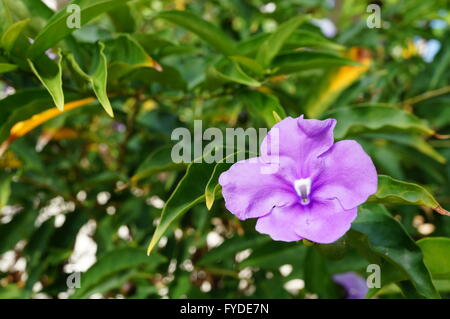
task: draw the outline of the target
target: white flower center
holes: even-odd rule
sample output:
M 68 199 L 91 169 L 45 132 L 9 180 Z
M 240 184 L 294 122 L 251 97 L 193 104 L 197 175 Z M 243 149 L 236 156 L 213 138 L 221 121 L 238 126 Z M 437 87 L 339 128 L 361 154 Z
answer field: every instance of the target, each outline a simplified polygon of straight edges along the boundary
M 294 181 L 294 187 L 300 199 L 301 204 L 306 205 L 310 203 L 309 194 L 310 196 L 311 188 L 311 180 L 310 178 L 306 178 L 304 179 L 298 179 Z

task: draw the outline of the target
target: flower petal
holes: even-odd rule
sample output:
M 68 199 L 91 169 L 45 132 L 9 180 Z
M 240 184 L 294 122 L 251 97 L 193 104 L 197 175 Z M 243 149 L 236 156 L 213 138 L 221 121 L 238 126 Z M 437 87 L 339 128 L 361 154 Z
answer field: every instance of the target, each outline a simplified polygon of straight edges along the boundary
M 320 157 L 324 159 L 323 168 L 320 174 L 317 178 L 316 187 L 313 191 L 314 197 L 329 198 L 337 198 L 345 210 L 356 207 L 366 201 L 368 197 L 377 191 L 377 173 L 374 165 L 371 159 L 357 142 L 352 140 L 346 140 L 335 143 L 328 152 Z
M 333 280 L 344 288 L 347 294 L 346 299 L 364 299 L 368 291 L 368 287 L 365 279 L 356 273 L 354 272 L 347 272 L 333 275 Z
M 311 203 L 311 205 L 305 206 L 297 205 L 303 208 L 296 218 L 295 225 L 296 233 L 301 236 L 311 241 L 319 243 L 331 243 L 337 240 L 345 234 L 350 229 L 352 221 L 357 217 L 357 208 L 353 208 L 349 210 L 344 210 L 337 199 L 325 200 L 320 201 L 316 200 Z
M 225 200 L 225 205 L 227 209 L 241 219 L 253 218 L 263 216 L 269 213 L 274 206 L 280 206 L 292 203 L 296 201 L 297 197 L 293 188 L 290 183 L 285 180 L 283 176 L 287 176 L 291 175 L 288 168 L 281 170 L 277 167 L 272 167 L 269 163 L 263 162 L 262 158 L 253 158 L 238 162 L 231 166 L 229 170 L 222 173 L 219 178 L 219 182 L 222 187 L 222 194 Z
M 357 216 L 357 209 L 344 210 L 337 200 L 325 200 L 323 201 L 317 201 L 307 206 L 303 206 L 297 202 L 291 205 L 287 205 L 280 207 L 273 207 L 271 213 L 259 218 L 256 225 L 256 230 L 261 233 L 270 235 L 271 239 L 290 242 L 299 240 L 303 238 L 319 243 L 331 243 L 337 240 L 341 237 L 350 229 L 351 223 Z
M 303 119 L 303 115 L 298 118 L 288 117 L 276 124 L 269 132 L 261 144 L 261 156 L 265 157 L 269 155 L 275 156 L 279 155 L 289 157 L 297 162 L 299 177 L 308 177 L 312 161 L 325 152 L 333 145 L 333 130 L 337 121 L 331 118 L 323 121 L 312 119 Z
M 297 205 L 293 206 L 274 207 L 271 212 L 271 213 L 259 218 L 256 225 L 256 230 L 261 233 L 269 235 L 273 240 L 284 241 L 288 242 L 297 241 L 303 238 L 296 233 L 295 225 L 299 212 Z M 293 208 L 296 207 L 297 209 Z

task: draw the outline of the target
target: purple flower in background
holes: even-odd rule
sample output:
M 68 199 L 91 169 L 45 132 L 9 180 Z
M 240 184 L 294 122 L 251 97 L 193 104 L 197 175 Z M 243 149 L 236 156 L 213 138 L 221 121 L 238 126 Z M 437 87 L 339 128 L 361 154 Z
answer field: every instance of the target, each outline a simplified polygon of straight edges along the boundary
M 348 273 L 335 274 L 333 277 L 333 281 L 340 285 L 345 290 L 347 299 L 364 299 L 368 291 L 368 287 L 364 278 L 353 272 L 346 272 Z
M 260 150 L 261 157 L 236 162 L 228 171 L 221 174 L 219 181 L 225 201 L 226 208 L 242 220 L 249 218 L 258 218 L 256 229 L 261 233 L 270 235 L 272 239 L 282 241 L 296 241 L 304 238 L 317 243 L 330 243 L 335 241 L 348 231 L 352 221 L 357 217 L 357 206 L 365 202 L 369 196 L 377 191 L 377 173 L 371 159 L 357 142 L 352 140 L 345 140 L 334 143 L 333 132 L 336 123 L 334 119 L 322 120 L 300 118 L 288 117 L 275 125 L 262 142 Z M 275 164 L 278 169 L 272 169 Z

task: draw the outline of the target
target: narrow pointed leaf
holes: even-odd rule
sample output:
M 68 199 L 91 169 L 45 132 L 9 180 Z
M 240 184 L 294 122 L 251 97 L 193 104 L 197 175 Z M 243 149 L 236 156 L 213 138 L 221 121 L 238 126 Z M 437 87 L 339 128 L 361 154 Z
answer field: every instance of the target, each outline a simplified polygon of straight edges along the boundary
M 1 38 L 1 44 L 4 49 L 7 53 L 9 53 L 13 47 L 17 39 L 27 25 L 29 23 L 30 19 L 26 19 L 19 21 L 9 27 L 3 34 Z
M 262 44 L 257 54 L 257 61 L 265 67 L 269 66 L 273 59 L 279 52 L 283 45 L 294 32 L 308 17 L 303 16 L 299 16 L 291 19 L 279 26 L 277 30 L 270 35 Z
M 192 207 L 197 204 L 205 200 L 205 187 L 212 173 L 215 166 L 214 164 L 198 163 L 191 163 L 185 174 L 168 200 L 165 205 L 162 212 L 160 221 L 154 233 L 147 250 L 149 255 L 153 249 L 172 223 Z
M 62 61 L 61 53 L 58 53 L 58 60 L 56 63 L 51 60 L 45 55 L 41 57 L 34 61 L 28 59 L 28 62 L 33 72 L 48 91 L 52 97 L 54 102 L 56 106 L 60 111 L 64 111 L 64 95 L 62 87 L 62 69 L 61 65 Z
M 217 27 L 211 23 L 202 19 L 194 14 L 186 11 L 166 11 L 158 14 L 158 17 L 169 21 L 189 30 L 197 35 L 202 39 L 210 44 L 225 55 L 233 55 L 236 51 L 236 43 L 231 39 Z

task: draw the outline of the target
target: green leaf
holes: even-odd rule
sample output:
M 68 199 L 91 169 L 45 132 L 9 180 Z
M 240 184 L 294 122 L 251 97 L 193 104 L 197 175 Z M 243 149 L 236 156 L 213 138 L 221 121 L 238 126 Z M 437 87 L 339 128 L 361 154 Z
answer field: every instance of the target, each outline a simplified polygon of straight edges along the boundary
M 361 137 L 369 137 L 375 140 L 375 144 L 379 141 L 384 144 L 385 140 L 394 142 L 398 144 L 405 145 L 414 149 L 434 159 L 440 163 L 444 164 L 446 161 L 445 157 L 443 156 L 437 151 L 426 141 L 424 137 L 418 134 L 404 133 L 394 133 L 396 134 L 388 133 L 367 133 Z
M 326 50 L 338 51 L 342 51 L 345 47 L 332 41 L 321 34 L 317 32 L 313 32 L 305 30 L 296 30 L 288 40 L 285 45 L 283 49 L 295 50 L 301 48 L 314 48 Z
M 273 59 L 279 52 L 282 47 L 287 40 L 293 33 L 308 17 L 302 16 L 293 18 L 280 25 L 277 30 L 270 35 L 262 44 L 258 51 L 256 59 L 259 63 L 265 67 L 269 66 Z
M 215 166 L 214 164 L 200 163 L 193 163 L 188 166 L 187 171 L 166 203 L 161 214 L 161 219 L 153 235 L 147 251 L 149 255 L 157 243 L 169 227 L 176 219 L 184 214 L 188 210 L 195 205 L 205 200 L 205 187 L 210 178 Z
M 302 52 L 297 52 L 280 55 L 275 58 L 272 64 L 274 68 L 278 68 L 275 74 L 288 74 L 315 69 L 326 69 L 330 67 L 346 65 L 359 65 L 358 63 L 331 53 L 308 51 L 300 51 Z
M 7 205 L 11 192 L 11 184 L 13 175 L 2 173 L 0 176 L 0 210 L 6 205 Z
M 99 45 L 99 52 L 96 60 L 94 63 L 95 67 L 90 79 L 93 89 L 100 103 L 103 107 L 109 116 L 114 117 L 112 107 L 109 100 L 107 92 L 107 79 L 108 75 L 107 66 L 107 61 L 106 57 L 104 53 L 104 44 L 100 42 Z
M 34 224 L 36 216 L 36 212 L 28 208 L 28 209 L 20 212 L 9 222 L 5 224 L 0 224 L 0 232 L 1 236 L 0 245 L 0 255 L 14 248 L 15 245 L 21 240 L 27 238 L 32 232 L 34 228 Z
M 64 111 L 64 95 L 62 87 L 62 58 L 60 52 L 58 52 L 58 62 L 56 63 L 51 60 L 45 55 L 33 61 L 28 58 L 28 62 L 33 72 L 48 91 L 52 97 L 54 102 L 56 106 L 60 111 Z
M 29 23 L 30 19 L 25 19 L 20 21 L 19 21 L 9 27 L 3 34 L 1 38 L 1 44 L 4 49 L 7 53 L 10 53 L 17 39 L 27 25 Z
M 107 59 L 104 53 L 104 49 L 105 47 L 103 43 L 99 41 L 96 54 L 94 57 L 91 68 L 92 70 L 91 74 L 87 74 L 80 66 L 76 60 L 73 54 L 66 54 L 67 59 L 75 71 L 79 75 L 88 82 L 89 82 L 97 98 L 102 106 L 109 116 L 114 117 L 113 110 L 108 97 L 107 88 L 108 71 L 107 68 Z
M 153 254 L 152 256 L 147 256 L 144 249 L 127 247 L 125 248 L 119 248 L 109 252 L 104 255 L 90 268 L 81 277 L 81 288 L 77 289 L 72 298 L 81 298 L 88 297 L 90 290 L 101 284 L 110 277 L 120 271 L 130 269 L 142 265 L 147 265 L 147 267 L 155 268 L 156 266 L 165 261 L 165 258 L 157 254 Z
M 232 163 L 226 163 L 226 161 L 221 163 L 217 163 L 209 180 L 205 188 L 205 198 L 206 206 L 208 210 L 211 210 L 217 195 L 220 189 L 220 185 L 218 182 L 219 177 L 221 173 L 227 170 L 231 167 Z
M 263 242 L 259 245 L 255 245 L 251 248 L 253 252 L 250 256 L 239 264 L 239 268 L 242 269 L 248 267 L 259 267 L 268 270 L 278 270 L 281 265 L 288 264 L 298 264 L 302 269 L 304 265 L 304 260 L 306 256 L 308 248 L 295 242 L 289 243 L 271 240 L 271 238 L 267 236 L 262 236 L 268 240 L 267 242 Z
M 339 298 L 339 291 L 336 284 L 332 279 L 332 277 L 328 270 L 326 266 L 327 261 L 317 250 L 312 247 L 309 247 L 307 253 L 304 268 L 305 266 L 304 273 L 305 287 L 309 292 L 318 294 L 319 298 Z
M 359 134 L 363 132 L 377 131 L 392 132 L 412 132 L 430 135 L 435 132 L 429 127 L 425 121 L 418 118 L 412 114 L 404 112 L 404 111 L 393 107 L 383 106 L 359 106 L 357 107 L 340 108 L 334 112 L 328 114 L 324 117 L 337 119 L 337 124 L 334 133 L 335 138 L 342 139 L 351 134 Z
M 432 283 L 430 274 L 423 261 L 423 256 L 421 250 L 411 238 L 401 224 L 394 218 L 389 213 L 383 206 L 375 204 L 365 204 L 359 207 L 358 217 L 352 224 L 352 230 L 364 235 L 370 250 L 381 257 L 400 270 L 411 281 L 413 285 L 420 294 L 427 298 L 441 298 Z M 363 244 L 364 240 L 359 237 L 352 237 L 352 233 L 349 233 L 349 243 L 358 246 Z M 383 277 L 383 268 L 381 271 Z
M 236 236 L 227 240 L 219 246 L 214 248 L 206 254 L 198 261 L 197 266 L 204 266 L 217 263 L 222 260 L 233 259 L 234 261 L 234 255 L 239 252 L 249 248 L 254 248 L 257 246 L 262 246 L 270 242 L 272 240 L 266 236 L 262 236 L 250 237 L 246 236 L 240 237 L 241 236 Z
M 424 260 L 425 264 L 430 271 L 434 279 L 450 279 L 450 238 L 440 237 L 431 237 L 427 238 L 424 238 L 416 242 L 421 249 L 424 256 Z
M 0 63 L 0 74 L 10 72 L 15 70 L 19 67 L 17 65 L 8 63 Z
M 24 290 L 22 288 L 21 289 L 17 283 L 10 283 L 12 284 L 8 284 L 1 289 L 0 292 L 0 299 L 19 299 L 26 298 Z
M 131 12 L 130 8 L 128 4 L 123 5 L 118 7 L 110 11 L 109 15 L 114 25 L 117 32 L 133 33 L 135 29 L 136 25 L 136 19 Z
M 236 52 L 236 45 L 234 41 L 230 39 L 227 35 L 214 25 L 204 20 L 192 13 L 185 11 L 166 11 L 158 14 L 157 17 L 162 18 L 189 30 L 197 35 L 202 39 L 210 44 L 220 52 L 226 55 L 234 55 Z
M 274 95 L 266 94 L 256 91 L 246 91 L 241 95 L 243 99 L 244 105 L 249 109 L 250 113 L 255 115 L 259 117 L 264 120 L 268 128 L 270 128 L 278 122 L 276 117 L 274 116 L 274 112 L 279 116 L 277 117 L 285 118 L 286 114 L 278 99 Z
M 376 202 L 384 204 L 418 205 L 435 209 L 440 206 L 433 196 L 424 188 L 416 184 L 397 180 L 389 176 L 383 175 L 379 175 L 378 180 L 378 188 L 377 192 L 369 198 L 369 202 Z
M 162 71 L 161 66 L 149 56 L 139 43 L 139 42 L 129 35 L 127 34 L 123 34 L 112 40 L 105 41 L 105 54 L 108 60 L 109 65 L 108 72 L 108 82 L 116 82 L 122 77 L 139 68 L 153 68 L 160 72 Z
M 224 81 L 234 82 L 248 86 L 253 87 L 257 87 L 261 85 L 261 83 L 244 72 L 239 64 L 236 62 L 225 59 L 216 64 L 211 70 L 213 75 L 218 78 Z
M 135 174 L 131 177 L 131 182 L 135 183 L 142 179 L 147 177 L 158 172 L 170 170 L 175 169 L 181 169 L 187 166 L 186 164 L 180 163 L 178 164 L 173 162 L 172 157 L 171 159 L 172 145 L 159 148 L 150 154 L 141 164 L 138 168 Z
M 45 3 L 41 1 L 31 0 L 22 0 L 21 2 L 27 7 L 29 12 L 33 13 L 33 15 L 41 17 L 45 19 L 50 19 L 54 13 Z
M 42 31 L 38 35 L 28 51 L 28 57 L 33 60 L 43 53 L 58 42 L 77 29 L 71 28 L 67 25 L 67 20 L 73 13 L 69 12 L 64 8 L 54 15 Z M 79 0 L 77 1 L 71 2 L 80 6 L 80 25 L 82 26 L 88 23 L 95 18 L 100 15 L 125 4 L 128 0 L 110 0 L 96 1 Z
M 264 74 L 264 70 L 262 66 L 255 60 L 251 58 L 243 56 L 239 56 L 235 55 L 237 56 L 230 56 L 229 58 L 234 61 L 240 64 L 241 66 L 246 68 L 258 75 L 262 75 Z

